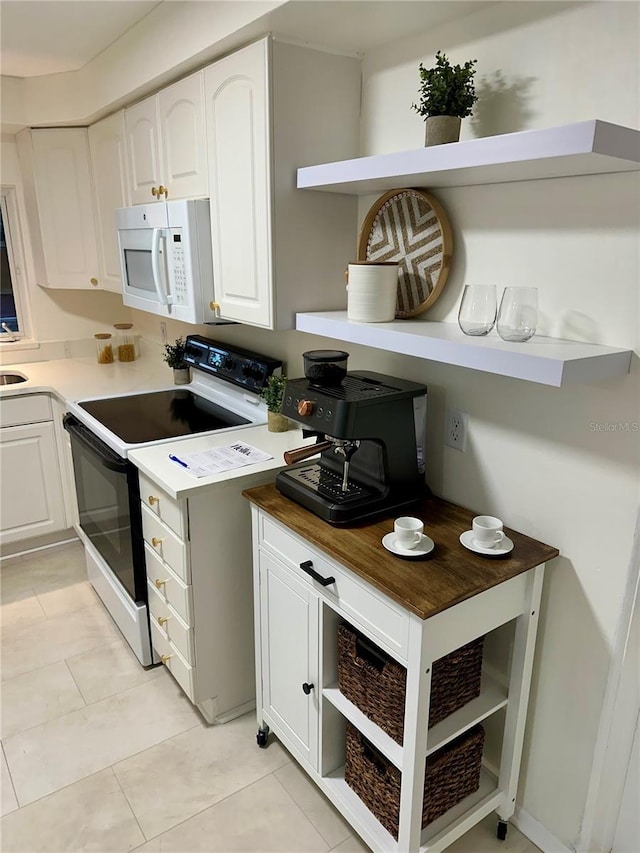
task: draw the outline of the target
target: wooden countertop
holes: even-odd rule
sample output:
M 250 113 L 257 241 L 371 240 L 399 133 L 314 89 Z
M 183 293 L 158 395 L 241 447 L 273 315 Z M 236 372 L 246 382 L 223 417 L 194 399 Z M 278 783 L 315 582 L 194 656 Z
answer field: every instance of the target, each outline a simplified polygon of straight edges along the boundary
M 435 543 L 435 549 L 424 559 L 403 559 L 388 552 L 381 543 L 382 537 L 393 530 L 393 520 L 399 513 L 392 513 L 373 522 L 367 521 L 348 527 L 332 526 L 298 504 L 280 494 L 273 483 L 244 491 L 242 495 L 269 515 L 371 584 L 403 607 L 424 619 L 488 589 L 559 555 L 557 549 L 505 527 L 505 533 L 515 543 L 511 554 L 498 557 L 484 557 L 469 551 L 459 541 L 460 534 L 471 528 L 471 522 L 476 513 L 436 497 L 428 497 L 410 513 L 422 519 L 425 524 L 425 531 Z

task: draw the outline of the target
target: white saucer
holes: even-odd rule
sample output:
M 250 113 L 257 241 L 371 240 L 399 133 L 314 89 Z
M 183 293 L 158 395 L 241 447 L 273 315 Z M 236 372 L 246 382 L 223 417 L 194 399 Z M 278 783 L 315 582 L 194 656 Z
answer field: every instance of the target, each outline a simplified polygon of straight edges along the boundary
M 382 544 L 387 550 L 396 555 L 408 559 L 418 559 L 427 555 L 433 551 L 435 544 L 433 540 L 424 533 L 418 543 L 415 548 L 411 549 L 404 548 L 396 544 L 396 536 L 394 532 L 390 532 L 382 538 Z
M 497 545 L 491 548 L 481 546 L 475 543 L 472 530 L 468 530 L 460 535 L 459 540 L 464 547 L 476 553 L 491 556 L 501 556 L 510 553 L 514 547 L 514 542 L 505 535 L 504 539 Z

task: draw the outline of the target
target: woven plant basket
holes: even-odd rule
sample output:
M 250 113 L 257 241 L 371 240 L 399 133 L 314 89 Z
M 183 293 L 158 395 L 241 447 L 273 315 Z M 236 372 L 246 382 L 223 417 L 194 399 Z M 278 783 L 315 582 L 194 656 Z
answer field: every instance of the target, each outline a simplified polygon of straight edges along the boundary
M 484 730 L 481 725 L 477 725 L 430 756 L 426 761 L 422 824 L 423 829 L 479 787 L 484 737 Z M 346 727 L 346 746 L 345 781 L 359 797 L 390 834 L 397 840 L 399 823 L 401 772 L 374 747 L 364 737 L 357 729 L 347 722 Z
M 338 628 L 338 680 L 341 693 L 397 742 L 402 744 L 403 740 L 406 670 L 399 664 L 349 625 L 343 623 Z M 429 727 L 434 725 L 478 695 L 480 691 L 483 645 L 483 638 L 479 638 L 435 662 L 433 667 L 429 719 Z

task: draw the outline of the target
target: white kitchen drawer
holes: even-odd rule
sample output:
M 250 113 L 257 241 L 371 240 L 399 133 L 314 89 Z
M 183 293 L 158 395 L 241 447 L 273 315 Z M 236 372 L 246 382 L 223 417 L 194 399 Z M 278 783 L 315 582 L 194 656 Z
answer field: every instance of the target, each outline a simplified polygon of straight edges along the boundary
M 153 551 L 161 557 L 179 577 L 187 583 L 191 582 L 188 559 L 188 549 L 186 544 L 146 506 L 142 503 L 142 521 L 144 538 Z
M 43 422 L 52 420 L 52 411 L 49 397 L 45 394 L 3 397 L 0 403 L 0 426 L 5 427 Z
M 170 641 L 174 645 L 189 664 L 195 665 L 195 657 L 193 637 L 193 631 L 165 601 L 155 588 L 148 584 L 150 618 L 167 636 Z
M 153 587 L 160 595 L 181 617 L 189 625 L 193 625 L 193 615 L 192 588 L 184 583 L 168 566 L 149 545 L 145 543 L 146 564 L 148 585 Z
M 184 659 L 163 630 L 152 620 L 151 624 L 152 646 L 161 657 L 162 661 L 191 701 L 195 703 L 194 674 L 194 668 Z
M 188 538 L 187 523 L 180 503 L 171 497 L 154 482 L 140 471 L 139 478 L 141 503 L 153 512 L 181 538 L 186 541 Z
M 307 542 L 265 515 L 261 513 L 260 545 L 266 548 L 297 572 L 300 578 L 313 585 L 316 591 L 322 593 L 329 602 L 333 602 L 346 617 L 355 621 L 379 641 L 381 645 L 401 660 L 406 660 L 408 647 L 409 618 L 408 613 L 358 578 L 339 564 L 329 559 Z M 334 582 L 325 586 L 300 568 L 300 564 L 311 560 L 313 570 L 323 578 L 334 577 Z

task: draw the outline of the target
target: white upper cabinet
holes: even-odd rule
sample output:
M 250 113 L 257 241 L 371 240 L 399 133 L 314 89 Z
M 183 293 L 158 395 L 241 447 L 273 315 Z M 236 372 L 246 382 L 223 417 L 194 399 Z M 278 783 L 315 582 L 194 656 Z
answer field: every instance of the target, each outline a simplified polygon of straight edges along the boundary
M 34 247 L 34 260 L 38 284 L 49 287 L 91 289 L 101 287 L 95 223 L 87 128 L 54 128 L 50 129 L 27 129 L 18 134 L 18 148 L 23 176 L 29 221 Z
M 360 61 L 276 41 L 268 36 L 210 65 L 204 72 L 206 126 L 215 288 L 222 318 L 269 329 L 293 329 L 296 311 L 337 308 L 345 305 L 344 268 L 356 255 L 357 200 L 343 196 L 296 190 L 296 169 L 304 164 L 353 156 L 357 153 L 360 91 Z
M 129 204 L 124 117 L 124 111 L 120 111 L 89 127 L 89 141 L 92 171 L 95 193 L 95 210 L 97 226 L 97 238 L 102 280 L 104 289 L 121 292 L 120 259 L 119 255 L 115 222 L 115 210 Z
M 203 197 L 207 195 L 207 166 L 203 100 L 203 73 L 199 72 L 164 89 L 156 95 L 125 110 L 128 164 L 130 175 L 131 199 L 132 204 L 148 203 L 157 200 Z

